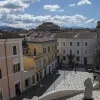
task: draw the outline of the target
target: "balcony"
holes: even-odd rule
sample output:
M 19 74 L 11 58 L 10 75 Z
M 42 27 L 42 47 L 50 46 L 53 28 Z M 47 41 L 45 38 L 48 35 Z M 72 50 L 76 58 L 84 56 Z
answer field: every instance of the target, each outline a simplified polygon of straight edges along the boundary
M 40 53 L 35 56 L 33 56 L 35 61 L 37 59 L 41 57 L 42 57 L 42 53 Z

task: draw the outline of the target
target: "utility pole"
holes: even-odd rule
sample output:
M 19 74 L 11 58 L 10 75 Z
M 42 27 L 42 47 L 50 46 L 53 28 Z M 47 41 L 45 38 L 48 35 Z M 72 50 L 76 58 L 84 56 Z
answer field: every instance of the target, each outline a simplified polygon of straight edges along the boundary
M 55 68 L 54 70 L 54 92 L 55 90 Z
M 64 70 L 64 86 L 65 84 L 65 64 L 63 64 Z

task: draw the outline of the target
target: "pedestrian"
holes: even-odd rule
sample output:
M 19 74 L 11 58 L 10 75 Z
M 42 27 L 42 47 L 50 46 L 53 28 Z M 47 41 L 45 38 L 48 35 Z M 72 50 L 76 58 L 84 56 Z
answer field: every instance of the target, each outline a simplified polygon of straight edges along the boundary
M 72 69 L 74 69 L 75 63 L 75 61 L 73 61 L 72 64 Z
M 76 62 L 74 67 L 75 69 L 75 73 L 77 70 L 78 63 Z

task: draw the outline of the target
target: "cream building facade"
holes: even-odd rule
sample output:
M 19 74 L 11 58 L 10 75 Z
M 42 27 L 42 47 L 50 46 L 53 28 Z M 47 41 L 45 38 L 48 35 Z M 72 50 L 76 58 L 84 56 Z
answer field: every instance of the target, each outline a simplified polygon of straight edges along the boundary
M 84 32 L 70 32 L 62 33 L 61 35 L 61 33 L 57 35 L 57 40 L 58 44 L 57 46 L 58 52 L 58 56 L 59 62 L 62 62 L 68 64 L 69 61 L 68 56 L 68 55 L 72 54 L 74 56 L 73 61 L 74 61 L 80 64 L 85 64 L 85 59 L 87 62 L 87 64 L 93 64 L 93 55 L 94 51 L 97 41 L 97 36 L 96 32 L 86 31 L 82 31 Z

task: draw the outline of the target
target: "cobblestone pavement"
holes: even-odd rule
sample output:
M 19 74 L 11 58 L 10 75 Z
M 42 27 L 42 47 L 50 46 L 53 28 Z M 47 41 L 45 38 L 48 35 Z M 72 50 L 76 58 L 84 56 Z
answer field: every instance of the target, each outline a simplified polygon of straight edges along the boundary
M 100 90 L 95 90 L 97 91 L 93 91 L 93 96 L 94 100 L 100 100 Z M 83 96 L 84 97 L 83 93 L 78 95 L 77 95 L 68 99 L 65 100 L 82 100 Z
M 92 79 L 93 82 L 93 74 L 92 73 L 84 72 L 77 72 L 71 71 L 71 73 L 70 73 L 65 77 L 65 81 L 63 80 L 56 88 L 56 90 L 67 89 L 68 90 L 72 89 L 70 90 L 77 90 L 84 89 L 84 83 L 85 79 L 89 78 L 88 77 Z

